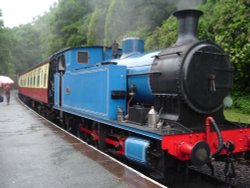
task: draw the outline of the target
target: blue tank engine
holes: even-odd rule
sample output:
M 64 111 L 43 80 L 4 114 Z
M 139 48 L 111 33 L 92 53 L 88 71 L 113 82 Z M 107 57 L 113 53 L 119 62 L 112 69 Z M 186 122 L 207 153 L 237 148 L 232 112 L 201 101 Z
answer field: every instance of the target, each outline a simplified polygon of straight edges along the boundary
M 88 143 L 97 147 L 101 150 L 116 156 L 123 157 L 146 168 L 150 172 L 150 176 L 160 181 L 168 180 L 174 174 L 173 167 L 193 164 L 197 166 L 207 164 L 211 166 L 212 160 L 219 158 L 229 162 L 227 157 L 250 152 L 250 126 L 232 123 L 226 120 L 223 114 L 223 100 L 231 92 L 233 81 L 233 67 L 223 49 L 213 42 L 209 41 L 199 41 L 197 37 L 198 20 L 203 12 L 196 10 L 182 10 L 174 13 L 178 21 L 178 39 L 172 46 L 164 49 L 148 52 L 144 52 L 144 41 L 136 37 L 125 38 L 122 42 L 122 50 L 118 48 L 117 41 L 111 47 L 95 46 L 87 46 L 70 48 L 59 51 L 50 57 L 49 80 L 48 88 L 49 98 L 49 104 L 42 104 L 32 101 L 39 111 L 60 124 L 64 128 Z M 225 172 L 227 178 L 231 178 L 231 173 L 235 169 L 229 169 Z

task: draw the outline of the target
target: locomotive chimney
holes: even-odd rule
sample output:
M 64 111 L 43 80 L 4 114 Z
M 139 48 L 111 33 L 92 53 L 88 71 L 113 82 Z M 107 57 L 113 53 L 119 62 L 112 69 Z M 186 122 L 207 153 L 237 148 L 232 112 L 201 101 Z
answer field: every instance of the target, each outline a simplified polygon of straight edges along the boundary
M 181 45 L 186 43 L 188 42 L 197 41 L 197 30 L 199 17 L 203 14 L 203 12 L 198 10 L 192 9 L 188 10 L 182 10 L 174 12 L 173 15 L 177 18 L 178 22 L 178 38 L 176 43 L 177 45 Z

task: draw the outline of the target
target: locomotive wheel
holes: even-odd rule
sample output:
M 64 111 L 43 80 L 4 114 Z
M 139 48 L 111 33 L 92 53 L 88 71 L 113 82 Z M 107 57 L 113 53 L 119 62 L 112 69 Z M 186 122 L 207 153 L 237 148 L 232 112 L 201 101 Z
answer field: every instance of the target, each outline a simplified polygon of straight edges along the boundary
M 70 119 L 66 118 L 64 120 L 64 129 L 69 132 L 72 133 L 72 128 L 71 124 Z
M 93 121 L 91 129 L 94 130 L 96 130 L 97 134 L 100 135 L 99 132 L 99 127 L 98 129 L 99 122 Z M 99 144 L 98 141 L 96 141 L 92 140 L 92 137 L 91 140 L 92 145 L 96 147 L 97 148 L 99 148 Z
M 93 130 L 93 124 L 95 124 L 90 121 L 85 119 L 82 119 L 78 125 L 76 133 L 77 133 L 77 137 L 91 145 L 95 145 L 95 142 L 92 140 L 91 135 L 82 131 L 81 130 L 82 126 L 83 127 L 89 130 Z
M 82 123 L 82 121 L 80 121 L 77 126 L 76 131 L 76 136 L 80 139 L 85 141 L 84 133 L 81 131 Z

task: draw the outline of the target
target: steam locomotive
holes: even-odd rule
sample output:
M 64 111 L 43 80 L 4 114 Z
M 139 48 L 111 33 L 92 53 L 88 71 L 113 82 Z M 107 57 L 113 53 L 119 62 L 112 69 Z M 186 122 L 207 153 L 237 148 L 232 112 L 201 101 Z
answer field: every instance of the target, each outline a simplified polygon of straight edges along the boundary
M 174 45 L 165 49 L 149 52 L 144 52 L 144 45 L 141 39 L 134 37 L 125 38 L 122 42 L 122 50 L 118 48 L 116 42 L 112 47 L 94 46 L 88 46 L 68 48 L 55 53 L 46 61 L 21 74 L 19 78 L 19 95 L 21 99 L 45 116 L 59 122 L 62 127 L 76 135 L 88 143 L 97 147 L 102 151 L 121 157 L 146 168 L 151 176 L 160 181 L 168 179 L 177 166 L 186 166 L 190 165 L 201 166 L 208 163 L 212 169 L 212 161 L 217 159 L 227 161 L 225 165 L 230 166 L 228 158 L 242 155 L 249 156 L 250 146 L 250 126 L 227 121 L 223 114 L 224 102 L 230 92 L 233 84 L 233 67 L 224 51 L 215 43 L 208 41 L 198 41 L 197 36 L 198 19 L 203 13 L 198 10 L 180 10 L 173 14 L 178 20 L 178 39 Z

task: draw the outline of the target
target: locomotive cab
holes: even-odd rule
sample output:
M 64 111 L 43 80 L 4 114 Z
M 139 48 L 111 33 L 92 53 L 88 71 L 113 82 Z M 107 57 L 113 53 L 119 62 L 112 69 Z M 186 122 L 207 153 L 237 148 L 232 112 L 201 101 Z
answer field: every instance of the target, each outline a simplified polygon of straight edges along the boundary
M 54 108 L 55 108 L 61 111 L 73 111 L 77 113 L 98 117 L 99 116 L 103 118 L 116 119 L 118 111 L 118 107 L 124 111 L 126 110 L 126 95 L 124 94 L 126 90 L 126 66 L 118 66 L 112 63 L 99 63 L 101 62 L 105 62 L 112 58 L 112 49 L 98 46 L 87 47 L 79 47 L 69 48 L 61 51 L 52 56 L 51 61 L 54 68 Z

